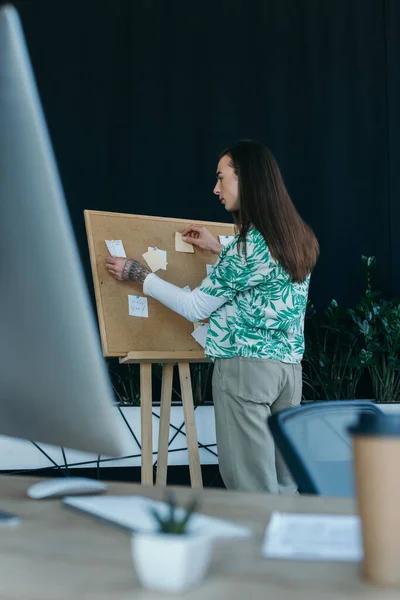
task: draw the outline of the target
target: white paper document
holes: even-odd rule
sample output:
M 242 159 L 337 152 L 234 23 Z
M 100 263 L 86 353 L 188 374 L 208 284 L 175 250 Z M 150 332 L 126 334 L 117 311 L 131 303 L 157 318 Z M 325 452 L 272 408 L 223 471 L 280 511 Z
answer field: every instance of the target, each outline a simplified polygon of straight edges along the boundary
M 160 267 L 163 270 L 167 270 L 167 252 L 156 247 L 148 247 L 148 252 L 155 251 L 156 251 L 162 255 L 163 261 L 165 264 L 164 266 Z
M 65 504 L 91 514 L 102 519 L 109 521 L 133 531 L 151 533 L 157 531 L 157 524 L 151 513 L 151 508 L 155 508 L 162 516 L 167 516 L 169 508 L 164 502 L 155 501 L 139 496 L 128 496 L 106 495 L 102 496 L 78 497 L 72 495 L 63 499 Z M 244 526 L 204 515 L 195 513 L 189 522 L 188 529 L 189 533 L 213 538 L 224 537 L 246 537 L 251 535 L 251 530 Z M 178 516 L 183 517 L 183 511 L 178 508 Z
M 105 242 L 109 251 L 110 255 L 114 257 L 119 257 L 126 258 L 126 255 L 122 240 L 105 240 Z
M 262 551 L 263 556 L 270 558 L 302 560 L 341 561 L 353 562 L 361 560 L 363 553 L 360 520 L 358 516 L 348 515 L 293 514 L 273 512 L 266 530 Z
M 222 245 L 225 246 L 229 244 L 234 238 L 234 236 L 219 236 L 219 240 Z
M 205 348 L 208 329 L 208 324 L 202 323 L 200 323 L 191 334 L 194 339 L 204 348 Z
M 138 296 L 128 295 L 129 311 L 129 315 L 139 317 L 148 318 L 148 302 L 147 298 Z

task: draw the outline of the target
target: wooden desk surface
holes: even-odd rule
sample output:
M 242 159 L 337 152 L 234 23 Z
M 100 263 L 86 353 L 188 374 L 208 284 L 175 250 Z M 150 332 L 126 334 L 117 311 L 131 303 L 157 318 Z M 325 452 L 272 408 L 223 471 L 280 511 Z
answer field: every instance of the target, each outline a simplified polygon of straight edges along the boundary
M 23 520 L 18 527 L 1 527 L 0 546 L 0 600 L 118 600 L 139 599 L 154 600 L 171 596 L 146 591 L 139 587 L 131 562 L 129 533 L 64 507 L 59 500 L 31 500 L 26 497 L 26 490 L 36 479 L 21 477 L 0 477 L 0 508 L 18 514 Z M 349 563 L 325 563 L 266 560 L 261 557 L 260 550 L 265 529 L 271 510 L 344 514 L 354 512 L 353 501 L 315 497 L 285 497 L 227 492 L 223 490 L 206 489 L 202 493 L 202 512 L 250 526 L 255 534 L 252 539 L 217 542 L 210 571 L 203 585 L 181 596 L 193 600 L 236 600 L 334 600 L 359 598 L 365 600 L 399 600 L 399 591 L 378 588 L 365 584 L 360 578 L 357 565 Z M 136 485 L 110 483 L 110 493 L 125 494 L 138 494 L 161 499 L 164 490 Z M 191 496 L 191 489 L 177 488 L 178 497 L 184 502 Z

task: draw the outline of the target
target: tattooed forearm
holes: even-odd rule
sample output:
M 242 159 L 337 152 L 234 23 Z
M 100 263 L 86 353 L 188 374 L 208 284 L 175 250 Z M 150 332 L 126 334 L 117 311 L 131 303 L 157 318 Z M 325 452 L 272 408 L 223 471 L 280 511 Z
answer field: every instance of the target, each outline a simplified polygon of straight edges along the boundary
M 128 259 L 125 263 L 122 272 L 122 276 L 123 280 L 135 281 L 143 284 L 148 274 L 152 273 L 151 272 L 150 268 L 149 268 L 137 261 L 132 259 Z
M 127 260 L 126 260 L 122 270 L 121 275 L 122 280 L 128 280 L 129 270 L 131 262 L 131 260 L 129 259 Z

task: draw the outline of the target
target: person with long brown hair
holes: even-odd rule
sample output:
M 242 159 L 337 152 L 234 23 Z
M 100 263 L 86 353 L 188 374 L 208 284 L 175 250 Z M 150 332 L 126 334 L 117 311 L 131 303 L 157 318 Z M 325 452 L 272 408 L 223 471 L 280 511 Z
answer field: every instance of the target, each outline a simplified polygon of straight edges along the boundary
M 192 225 L 183 232 L 185 241 L 203 250 L 210 250 L 220 255 L 216 264 L 197 289 L 189 293 L 159 278 L 146 267 L 134 259 L 107 258 L 107 268 L 116 279 L 136 281 L 143 284 L 144 293 L 153 297 L 191 321 L 210 319 L 204 354 L 214 360 L 213 391 L 220 473 L 227 488 L 274 493 L 296 493 L 296 487 L 275 445 L 267 424 L 269 415 L 300 403 L 302 391 L 302 373 L 301 362 L 304 351 L 304 323 L 310 277 L 319 255 L 318 241 L 310 227 L 301 219 L 288 194 L 278 166 L 270 151 L 262 143 L 252 140 L 241 140 L 222 152 L 217 169 L 217 181 L 214 191 L 227 211 L 232 213 L 238 232 L 232 241 L 224 248 L 205 227 Z

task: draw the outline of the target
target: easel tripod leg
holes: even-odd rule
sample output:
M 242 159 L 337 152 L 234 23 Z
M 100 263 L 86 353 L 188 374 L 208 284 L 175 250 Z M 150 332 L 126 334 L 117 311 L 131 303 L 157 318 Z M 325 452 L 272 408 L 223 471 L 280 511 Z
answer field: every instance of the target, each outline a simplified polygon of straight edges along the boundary
M 153 485 L 152 444 L 152 381 L 151 377 L 152 373 L 152 365 L 144 363 L 140 365 L 140 391 L 141 413 L 141 483 L 145 485 Z
M 190 476 L 191 480 L 191 486 L 194 488 L 203 488 L 198 445 L 197 433 L 196 429 L 194 413 L 193 397 L 189 363 L 178 363 L 183 407 L 188 451 Z
M 174 365 L 170 363 L 165 363 L 163 366 L 162 382 L 159 429 L 158 448 L 157 470 L 156 477 L 156 484 L 165 486 L 167 482 L 168 454 L 168 448 L 170 424 L 171 405 L 173 374 Z

